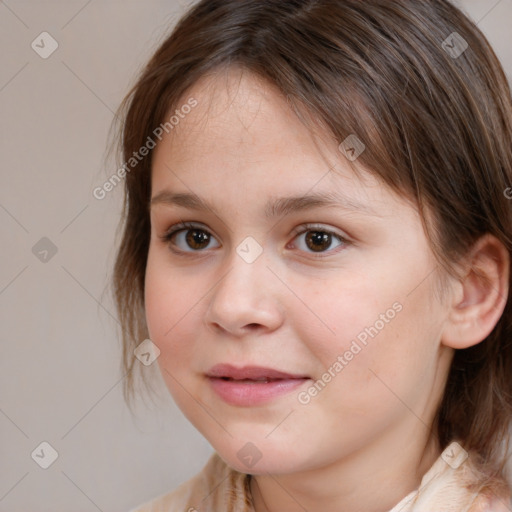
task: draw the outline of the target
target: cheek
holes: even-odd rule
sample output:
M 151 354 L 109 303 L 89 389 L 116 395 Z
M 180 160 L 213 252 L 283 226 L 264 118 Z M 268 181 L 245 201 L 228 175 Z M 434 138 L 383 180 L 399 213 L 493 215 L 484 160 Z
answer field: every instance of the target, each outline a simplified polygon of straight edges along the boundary
M 202 296 L 198 287 L 200 283 L 192 277 L 184 277 L 182 273 L 168 267 L 163 259 L 153 255 L 150 249 L 147 266 L 145 281 L 145 302 L 146 320 L 151 340 L 158 346 L 161 352 L 159 362 L 167 367 L 175 366 L 179 361 L 185 362 L 187 355 L 187 349 L 190 345 L 187 333 L 189 322 L 193 319 L 201 305 L 197 298 Z M 197 316 L 193 322 L 197 326 Z
M 431 322 L 427 322 L 424 308 L 419 301 L 404 301 L 402 308 L 388 323 L 375 321 L 366 325 L 361 331 L 343 344 L 343 366 L 326 398 L 343 418 L 349 413 L 356 423 L 361 419 L 361 428 L 369 412 L 372 416 L 381 418 L 384 423 L 401 414 L 409 414 L 411 410 L 419 417 L 423 417 L 426 405 L 431 398 L 430 394 L 438 377 L 439 355 L 439 321 L 429 316 Z
M 364 278 L 360 273 L 352 279 L 348 276 L 324 287 L 322 294 L 318 290 L 308 296 L 310 309 L 316 312 L 323 322 L 310 315 L 317 329 L 301 330 L 305 335 L 302 339 L 321 364 L 321 371 L 336 375 L 332 380 L 338 397 L 349 392 L 356 401 L 369 399 L 376 394 L 390 394 L 386 385 L 407 396 L 411 396 L 421 380 L 431 378 L 435 370 L 443 317 L 442 307 L 433 300 L 429 282 L 411 293 L 418 280 L 413 269 L 404 269 L 400 272 L 390 273 L 389 277 L 382 273 L 378 276 L 368 274 Z M 294 321 L 298 325 L 307 326 L 306 318 L 296 309 Z
M 297 334 L 326 369 L 339 357 L 352 348 L 353 353 L 346 354 L 350 359 L 357 351 L 358 359 L 364 359 L 364 354 L 372 339 L 378 339 L 400 315 L 401 306 L 396 299 L 396 294 L 385 286 L 376 287 L 375 281 L 371 276 L 365 277 L 358 275 L 348 275 L 312 286 L 313 279 L 297 279 L 290 283 L 290 289 L 301 290 L 300 301 L 290 298 L 286 304 L 288 319 Z M 358 349 L 357 344 L 363 349 Z

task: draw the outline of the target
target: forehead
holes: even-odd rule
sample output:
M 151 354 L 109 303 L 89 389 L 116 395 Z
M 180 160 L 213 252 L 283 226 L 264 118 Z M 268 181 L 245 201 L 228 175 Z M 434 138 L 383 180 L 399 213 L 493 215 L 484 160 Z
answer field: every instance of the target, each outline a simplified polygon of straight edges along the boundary
M 193 98 L 198 104 L 186 114 L 181 114 L 179 123 L 158 143 L 153 156 L 153 197 L 166 187 L 207 197 L 213 194 L 228 196 L 232 192 L 240 196 L 251 190 L 265 196 L 303 195 L 309 192 L 328 193 L 337 191 L 362 203 L 380 201 L 384 184 L 376 177 L 360 168 L 357 174 L 338 148 L 338 143 L 330 133 L 319 126 L 313 130 L 299 119 L 284 96 L 272 85 L 250 72 L 235 69 L 219 71 L 198 81 L 175 106 L 178 110 Z
M 202 77 L 193 87 L 192 86 L 176 105 L 178 109 L 193 97 L 198 104 L 171 131 L 167 138 L 168 146 L 172 146 L 173 157 L 178 160 L 207 158 L 213 153 L 218 161 L 224 153 L 225 159 L 231 159 L 236 155 L 243 155 L 244 159 L 264 159 L 266 154 L 286 154 L 296 160 L 303 155 L 319 152 L 315 147 L 318 143 L 315 139 L 329 139 L 328 135 L 322 131 L 316 131 L 315 136 L 298 118 L 291 108 L 286 99 L 275 87 L 260 77 L 246 70 L 236 68 L 232 69 L 221 69 L 210 75 Z

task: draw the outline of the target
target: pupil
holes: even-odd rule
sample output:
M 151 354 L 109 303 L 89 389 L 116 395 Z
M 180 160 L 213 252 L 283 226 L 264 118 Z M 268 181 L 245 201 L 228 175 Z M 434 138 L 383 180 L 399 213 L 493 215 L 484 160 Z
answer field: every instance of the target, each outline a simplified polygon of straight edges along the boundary
M 318 252 L 329 247 L 331 243 L 331 236 L 329 233 L 321 232 L 315 231 L 317 232 L 309 232 L 306 238 L 307 243 L 309 248 L 314 251 Z
M 201 248 L 208 245 L 209 239 L 209 235 L 203 231 L 199 230 L 189 230 L 186 237 L 187 242 L 189 246 L 196 249 Z

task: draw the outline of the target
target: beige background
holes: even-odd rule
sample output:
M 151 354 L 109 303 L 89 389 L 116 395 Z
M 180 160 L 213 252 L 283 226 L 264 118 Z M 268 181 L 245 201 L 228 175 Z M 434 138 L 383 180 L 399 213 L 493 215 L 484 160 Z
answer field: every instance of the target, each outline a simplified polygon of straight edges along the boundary
M 114 309 L 105 289 L 113 259 L 114 235 L 120 208 L 121 186 L 100 202 L 91 192 L 117 169 L 104 159 L 108 130 L 115 110 L 142 65 L 185 7 L 176 0 L 94 0 L 46 1 L 10 0 L 0 3 L 0 41 L 3 48 L 0 72 L 0 147 L 1 161 L 0 226 L 3 243 L 0 273 L 0 324 L 2 328 L 0 367 L 0 511 L 53 512 L 84 511 L 121 512 L 170 489 L 199 470 L 212 449 L 181 415 L 164 391 L 159 403 L 147 409 L 141 403 L 134 418 L 126 408 L 121 393 L 120 353 Z M 508 73 L 512 77 L 512 0 L 464 0 L 460 2 L 491 40 Z M 60 46 L 48 59 L 42 59 L 31 47 L 31 42 L 43 31 L 50 33 Z M 30 454 L 45 440 L 58 451 L 58 459 L 46 470 L 38 466 Z M 58 252 L 43 263 L 31 250 L 43 236 L 51 240 Z

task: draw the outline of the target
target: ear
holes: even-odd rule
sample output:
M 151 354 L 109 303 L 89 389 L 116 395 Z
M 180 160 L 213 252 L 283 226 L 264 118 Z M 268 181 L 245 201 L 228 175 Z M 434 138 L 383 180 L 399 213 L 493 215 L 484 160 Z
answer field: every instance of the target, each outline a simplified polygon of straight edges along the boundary
M 453 299 L 450 305 L 450 313 L 442 334 L 441 340 L 444 345 L 456 349 L 462 349 L 478 344 L 488 336 L 497 324 L 503 312 L 507 301 L 509 289 L 509 272 L 510 260 L 509 253 L 505 246 L 494 236 L 488 234 L 483 236 L 476 242 L 465 260 L 464 273 L 465 277 L 457 284 L 458 290 L 457 297 Z

